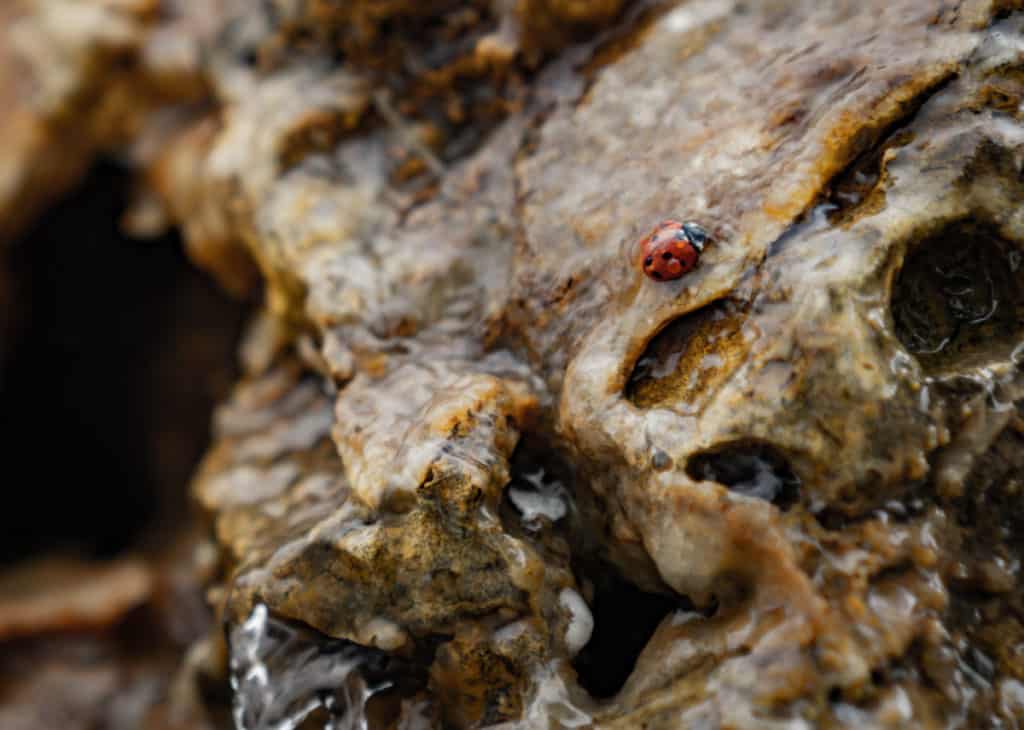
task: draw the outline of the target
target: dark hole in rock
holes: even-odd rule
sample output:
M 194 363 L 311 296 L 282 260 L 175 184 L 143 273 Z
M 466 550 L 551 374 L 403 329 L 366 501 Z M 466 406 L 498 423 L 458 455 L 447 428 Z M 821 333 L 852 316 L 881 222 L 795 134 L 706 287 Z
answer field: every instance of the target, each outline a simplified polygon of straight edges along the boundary
M 634 367 L 626 386 L 626 395 L 637 407 L 648 408 L 669 406 L 684 412 L 695 413 L 745 355 L 746 349 L 743 328 L 746 308 L 730 300 L 720 300 L 681 317 L 670 323 L 652 339 Z
M 720 483 L 737 493 L 766 500 L 785 510 L 799 500 L 800 481 L 783 455 L 769 445 L 755 442 L 737 442 L 727 446 L 698 453 L 690 457 L 686 469 L 688 475 L 693 479 Z
M 619 691 L 632 672 L 640 654 L 663 619 L 674 610 L 693 610 L 693 605 L 684 599 L 661 594 L 645 592 L 614 574 L 614 570 L 607 567 L 593 573 L 600 576 L 596 582 L 594 600 L 590 602 L 595 624 L 591 639 L 573 661 L 581 686 L 593 696 L 599 698 L 611 697 Z
M 991 227 L 971 221 L 962 221 L 917 244 L 907 258 L 895 281 L 890 303 L 896 336 L 929 372 L 940 374 L 945 371 L 983 365 L 1007 359 L 1021 339 L 1024 322 L 1024 275 L 1021 252 L 1012 244 L 1001 238 Z
M 910 131 L 902 130 L 894 133 L 883 142 L 871 148 L 857 158 L 831 183 L 826 204 L 821 209 L 833 225 L 846 225 L 861 215 L 876 213 L 884 207 L 884 193 L 885 185 L 879 185 L 883 171 L 882 166 L 888 150 L 909 144 L 914 139 Z
M 163 525 L 173 525 L 187 512 L 187 481 L 207 442 L 210 416 L 214 403 L 227 393 L 234 378 L 235 349 L 246 306 L 226 298 L 206 276 L 189 265 L 176 235 L 145 241 L 127 239 L 117 228 L 128 193 L 128 176 L 113 165 L 99 165 L 77 191 L 51 209 L 30 232 L 6 250 L 12 290 L 10 327 L 5 330 L 0 367 L 0 424 L 4 446 L 4 485 L 17 498 L 18 507 L 4 510 L 0 519 L 0 560 L 14 560 L 41 549 L 75 549 L 100 557 L 118 552 L 141 537 L 158 537 L 153 529 L 157 515 Z

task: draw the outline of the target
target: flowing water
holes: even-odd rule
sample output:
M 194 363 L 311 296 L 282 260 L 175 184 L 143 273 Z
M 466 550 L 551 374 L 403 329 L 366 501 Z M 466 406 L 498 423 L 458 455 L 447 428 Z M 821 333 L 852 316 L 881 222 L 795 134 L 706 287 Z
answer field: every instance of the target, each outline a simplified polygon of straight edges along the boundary
M 315 713 L 323 715 L 323 730 L 370 730 L 365 707 L 372 696 L 392 685 L 385 677 L 388 659 L 380 652 L 348 642 L 327 639 L 308 629 L 269 616 L 266 605 L 256 605 L 248 619 L 231 632 L 231 680 L 234 691 L 234 719 L 237 730 L 294 730 Z

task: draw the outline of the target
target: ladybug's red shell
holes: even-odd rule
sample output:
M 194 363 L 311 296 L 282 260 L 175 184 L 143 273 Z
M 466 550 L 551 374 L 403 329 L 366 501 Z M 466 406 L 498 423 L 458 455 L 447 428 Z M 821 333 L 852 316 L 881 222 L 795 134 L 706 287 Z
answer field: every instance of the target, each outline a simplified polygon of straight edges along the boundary
M 695 224 L 670 219 L 662 222 L 639 243 L 639 253 L 642 267 L 645 274 L 656 281 L 665 281 L 677 279 L 690 272 L 697 266 L 707 235 L 701 227 Z

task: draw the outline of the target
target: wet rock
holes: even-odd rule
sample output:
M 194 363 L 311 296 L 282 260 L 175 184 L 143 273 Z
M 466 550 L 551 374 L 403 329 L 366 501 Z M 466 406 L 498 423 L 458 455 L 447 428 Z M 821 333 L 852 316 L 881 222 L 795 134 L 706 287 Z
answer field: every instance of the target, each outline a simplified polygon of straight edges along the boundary
M 565 545 L 505 533 L 498 512 L 503 489 L 509 479 L 508 458 L 536 402 L 520 384 L 460 369 L 407 366 L 379 383 L 353 381 L 338 404 L 334 440 L 330 438 L 335 416 L 330 397 L 291 359 L 243 385 L 218 417 L 223 440 L 208 457 L 197 482 L 198 497 L 217 517 L 218 539 L 233 555 L 225 617 L 238 624 L 258 610 L 297 620 L 328 635 L 431 664 L 431 685 L 451 700 L 435 711 L 464 725 L 515 717 L 522 704 L 515 689 L 552 655 L 567 656 L 578 651 L 586 607 L 564 600 L 575 587 Z M 499 676 L 491 673 L 494 660 L 507 666 Z
M 217 667 L 216 649 L 201 651 L 211 630 L 211 614 L 201 597 L 203 586 L 213 578 L 209 557 L 216 554 L 202 550 L 203 540 L 194 535 L 182 538 L 159 558 L 138 556 L 105 563 L 88 563 L 68 557 L 40 559 L 7 571 L 0 578 L 0 698 L 0 726 L 13 729 L 58 730 L 65 728 L 91 728 L 165 730 L 218 727 L 218 710 L 209 711 L 203 701 L 217 695 L 212 677 L 224 671 Z
M 654 4 L 607 2 L 217 4 L 206 17 L 184 2 L 167 22 L 142 17 L 164 44 L 191 38 L 205 50 L 194 63 L 209 100 L 135 147 L 153 207 L 184 230 L 190 255 L 234 291 L 247 290 L 258 267 L 266 303 L 242 347 L 245 376 L 214 418 L 214 440 L 192 489 L 211 521 L 220 559 L 207 596 L 226 629 L 200 644 L 182 679 L 196 707 L 217 702 L 194 688 L 232 680 L 238 726 L 367 724 L 379 728 L 974 727 L 1021 722 L 1020 570 L 1022 225 L 1021 10 L 1006 3 L 743 4 L 720 0 Z M 632 254 L 636 240 L 665 217 L 697 221 L 711 236 L 696 270 L 669 283 L 646 279 Z M 634 662 L 605 683 L 594 679 L 602 661 Z M 167 78 L 147 52 L 133 79 Z M 616 643 L 608 617 L 637 622 Z M 616 606 L 616 593 L 637 598 L 635 616 Z
M 168 22 L 166 31 L 154 33 L 160 5 L 152 0 L 105 0 L 91 4 L 62 0 L 20 0 L 6 4 L 0 14 L 0 97 L 5 111 L 0 117 L 0 133 L 5 141 L 0 150 L 0 240 L 8 242 L 21 232 L 26 224 L 82 177 L 98 153 L 124 149 L 146 135 L 146 130 L 171 125 L 175 118 L 174 107 L 186 108 L 204 95 L 195 56 L 189 53 L 185 34 L 172 32 L 173 22 Z M 167 19 L 178 16 L 178 8 L 168 8 Z
M 32 561 L 0 576 L 0 641 L 48 632 L 103 628 L 117 621 L 128 611 L 147 601 L 152 591 L 153 579 L 146 565 L 139 561 L 125 560 L 114 564 L 92 566 L 73 560 L 52 559 L 48 561 Z

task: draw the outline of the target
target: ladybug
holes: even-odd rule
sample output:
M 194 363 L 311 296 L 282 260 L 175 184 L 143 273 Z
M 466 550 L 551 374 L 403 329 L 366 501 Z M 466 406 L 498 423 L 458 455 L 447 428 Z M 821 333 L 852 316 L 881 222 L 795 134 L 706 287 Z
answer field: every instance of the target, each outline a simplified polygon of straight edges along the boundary
M 639 246 L 643 271 L 650 278 L 657 281 L 665 281 L 678 279 L 693 270 L 697 265 L 709 237 L 704 228 L 693 222 L 683 222 L 672 218 L 663 221 L 640 242 Z

